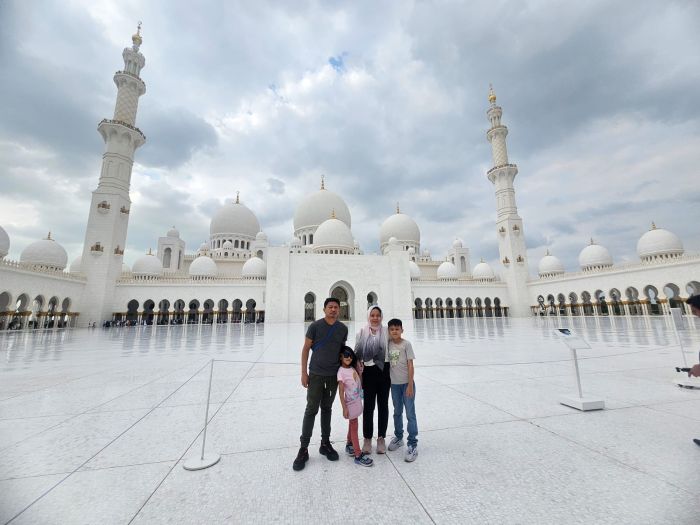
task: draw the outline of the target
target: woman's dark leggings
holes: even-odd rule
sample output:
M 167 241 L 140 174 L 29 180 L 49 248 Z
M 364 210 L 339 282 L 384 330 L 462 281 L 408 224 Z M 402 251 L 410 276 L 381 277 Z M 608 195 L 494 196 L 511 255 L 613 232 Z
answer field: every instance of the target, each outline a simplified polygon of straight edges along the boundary
M 385 363 L 384 370 L 382 370 L 376 365 L 364 368 L 362 379 L 364 394 L 363 425 L 363 437 L 369 439 L 373 437 L 373 428 L 375 404 L 377 405 L 378 411 L 378 437 L 386 437 L 386 432 L 388 424 L 389 411 L 388 402 L 391 385 L 389 370 L 389 363 Z

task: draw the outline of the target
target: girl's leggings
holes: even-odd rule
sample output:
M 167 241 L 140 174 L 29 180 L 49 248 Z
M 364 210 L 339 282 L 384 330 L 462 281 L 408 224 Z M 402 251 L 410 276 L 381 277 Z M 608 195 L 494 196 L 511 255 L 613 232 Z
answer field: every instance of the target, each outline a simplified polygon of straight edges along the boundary
M 358 434 L 358 429 L 359 425 L 358 422 L 358 418 L 349 420 L 349 425 L 347 437 L 347 442 L 352 444 L 355 453 L 355 457 L 360 457 L 361 453 L 362 453 L 360 448 Z

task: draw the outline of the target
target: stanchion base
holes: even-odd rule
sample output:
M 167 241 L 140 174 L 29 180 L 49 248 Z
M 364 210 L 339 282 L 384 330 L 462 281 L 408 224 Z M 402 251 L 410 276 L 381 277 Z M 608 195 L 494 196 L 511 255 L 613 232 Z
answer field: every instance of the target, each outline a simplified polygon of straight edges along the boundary
M 219 454 L 213 453 L 207 453 L 202 460 L 201 455 L 199 455 L 187 459 L 183 464 L 183 469 L 191 471 L 200 470 L 208 468 L 214 465 L 220 461 L 221 457 Z
M 560 399 L 560 403 L 562 404 L 576 409 L 582 411 L 601 410 L 605 408 L 604 400 L 602 400 L 591 398 L 582 398 L 571 396 L 565 396 Z
M 673 383 L 678 385 L 679 387 L 691 389 L 700 389 L 700 382 L 691 378 L 685 378 L 687 379 L 674 380 Z

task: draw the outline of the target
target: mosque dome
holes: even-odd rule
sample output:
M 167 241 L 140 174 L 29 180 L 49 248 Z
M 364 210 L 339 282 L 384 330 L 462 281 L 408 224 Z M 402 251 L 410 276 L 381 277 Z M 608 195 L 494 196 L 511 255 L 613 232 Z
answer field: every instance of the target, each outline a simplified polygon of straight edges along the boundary
M 437 270 L 437 279 L 458 279 L 460 274 L 456 266 L 452 262 L 448 261 L 443 261 L 445 262 L 441 263 Z
M 235 202 L 226 202 L 216 213 L 212 219 L 210 225 L 210 235 L 224 234 L 229 235 L 241 235 L 255 238 L 260 229 L 260 225 L 254 213 L 237 199 Z
M 582 250 L 579 255 L 579 264 L 584 271 L 610 267 L 613 265 L 613 260 L 608 250 L 602 245 L 595 244 L 591 238 L 591 243 Z
M 325 221 L 334 213 L 336 218 L 351 228 L 351 216 L 348 208 L 342 198 L 333 192 L 326 190 L 323 182 L 321 189 L 303 198 L 301 202 L 296 209 L 293 220 L 294 228 L 295 232 L 302 229 L 316 227 L 320 225 Z M 314 242 L 316 238 L 314 235 Z
M 390 216 L 384 221 L 380 228 L 380 244 L 382 247 L 387 244 L 390 238 L 395 237 L 400 243 L 420 243 L 420 231 L 417 224 L 412 218 L 405 214 L 398 212 Z
M 431 257 L 430 252 L 427 248 L 422 250 L 422 257 L 429 258 Z
M 473 279 L 480 281 L 491 281 L 495 279 L 495 274 L 491 266 L 482 259 L 480 263 L 475 266 L 472 275 Z
M 0 259 L 4 258 L 9 252 L 10 244 L 10 240 L 8 235 L 4 229 L 0 225 Z
M 229 250 L 233 249 L 234 245 L 233 244 L 230 240 L 226 240 L 222 245 L 222 249 Z
M 81 273 L 82 269 L 82 255 L 81 255 L 77 257 L 71 262 L 71 263 L 69 267 L 69 273 Z
M 415 256 L 416 252 L 415 248 L 411 246 L 410 248 L 409 246 L 408 252 L 409 256 Z
M 177 230 L 174 225 L 167 233 L 167 237 L 172 238 L 179 238 L 180 234 L 178 230 Z
M 122 264 L 121 271 L 123 273 L 129 273 L 131 272 L 131 268 L 127 264 L 123 262 Z
M 149 253 L 145 254 L 135 261 L 133 265 L 132 272 L 134 275 L 148 277 L 153 277 L 162 276 L 163 270 L 160 260 L 149 251 Z
M 661 228 L 657 228 L 652 222 L 652 228 L 641 236 L 637 244 L 637 252 L 640 258 L 644 261 L 650 261 L 659 258 L 673 258 L 681 256 L 684 252 L 683 244 L 678 236 L 671 232 Z
M 262 230 L 257 233 L 255 238 L 257 242 L 258 241 L 265 241 L 265 243 L 268 239 L 267 235 L 266 235 Z
M 208 247 L 207 243 L 202 243 L 199 248 L 198 250 L 198 254 L 200 252 L 205 253 L 209 251 L 209 247 Z
M 205 255 L 200 255 L 193 260 L 189 267 L 188 273 L 192 277 L 217 277 L 217 266 L 213 259 Z
M 354 247 L 354 240 L 350 229 L 346 223 L 336 218 L 330 218 L 321 223 L 314 235 L 314 251 L 320 251 L 321 248 L 329 248 L 353 251 Z
M 241 272 L 241 276 L 244 278 L 257 278 L 257 279 L 266 277 L 266 264 L 263 260 L 258 257 L 250 257 L 243 266 Z
M 541 259 L 538 265 L 538 273 L 540 277 L 548 277 L 558 275 L 565 273 L 564 267 L 560 260 L 556 257 L 552 255 L 547 251 L 545 256 Z
M 421 271 L 419 267 L 415 262 L 411 260 L 409 263 L 410 276 L 411 280 L 419 280 L 421 276 Z
M 457 238 L 453 241 L 452 245 L 453 249 L 459 249 L 463 248 L 463 242 L 461 239 Z
M 293 237 L 291 241 L 290 246 L 292 248 L 296 248 L 300 249 L 302 247 L 302 243 L 300 239 L 297 237 Z
M 67 252 L 61 245 L 51 238 L 50 232 L 47 238 L 35 242 L 26 247 L 21 253 L 20 258 L 20 263 L 30 265 L 62 270 L 67 266 Z

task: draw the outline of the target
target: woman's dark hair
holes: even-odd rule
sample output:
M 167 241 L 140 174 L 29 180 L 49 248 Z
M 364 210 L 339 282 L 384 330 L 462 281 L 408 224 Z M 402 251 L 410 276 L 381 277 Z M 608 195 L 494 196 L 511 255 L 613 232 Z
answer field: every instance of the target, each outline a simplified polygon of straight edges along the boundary
M 342 347 L 341 348 L 339 354 L 339 360 L 342 364 L 342 359 L 343 353 L 348 352 L 351 354 L 352 358 L 351 365 L 349 365 L 353 368 L 357 368 L 358 359 L 353 349 L 346 345 Z

